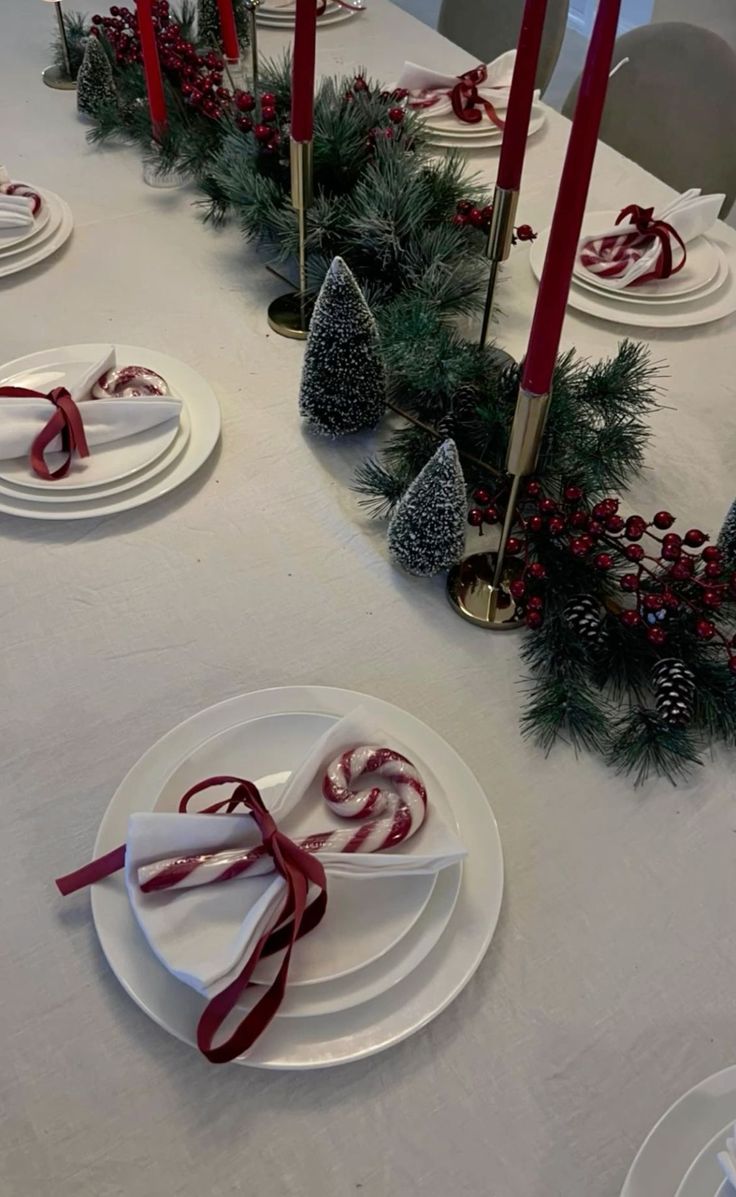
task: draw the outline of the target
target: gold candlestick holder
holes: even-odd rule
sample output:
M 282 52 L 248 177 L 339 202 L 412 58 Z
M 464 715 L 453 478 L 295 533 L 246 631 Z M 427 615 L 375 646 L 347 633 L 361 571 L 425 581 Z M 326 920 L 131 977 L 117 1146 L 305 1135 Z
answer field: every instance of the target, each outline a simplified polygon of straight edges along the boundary
M 312 303 L 307 294 L 306 262 L 306 226 L 307 212 L 313 201 L 313 141 L 290 141 L 291 182 L 291 200 L 298 217 L 298 250 L 299 284 L 298 290 L 280 296 L 268 306 L 268 322 L 271 328 L 280 335 L 295 339 L 304 340 L 308 334 Z
M 481 348 L 485 346 L 488 334 L 494 302 L 495 291 L 500 264 L 508 259 L 511 247 L 519 194 L 518 190 L 507 189 L 496 186 L 493 201 L 493 211 L 486 249 L 486 255 L 490 262 L 490 270 L 479 343 Z
M 510 589 L 512 582 L 524 572 L 522 562 L 507 553 L 508 541 L 516 519 L 516 509 L 522 480 L 536 468 L 549 405 L 550 394 L 533 394 L 522 387 L 518 395 L 507 455 L 506 468 L 511 478 L 509 497 L 498 547 L 495 552 L 476 553 L 466 558 L 449 573 L 447 585 L 448 599 L 453 607 L 461 616 L 478 626 L 496 630 L 509 630 L 523 626 L 525 617 L 520 613 Z
M 260 119 L 261 106 L 260 101 L 259 64 L 257 20 L 257 14 L 263 0 L 244 0 L 249 20 L 249 40 L 251 75 L 250 82 L 251 91 L 256 103 L 256 119 Z
M 66 29 L 63 12 L 60 0 L 55 0 L 54 6 L 58 23 L 63 62 L 63 69 L 56 65 L 47 66 L 42 73 L 43 82 L 49 87 L 60 90 L 75 90 L 77 85 L 72 73 L 70 54 Z

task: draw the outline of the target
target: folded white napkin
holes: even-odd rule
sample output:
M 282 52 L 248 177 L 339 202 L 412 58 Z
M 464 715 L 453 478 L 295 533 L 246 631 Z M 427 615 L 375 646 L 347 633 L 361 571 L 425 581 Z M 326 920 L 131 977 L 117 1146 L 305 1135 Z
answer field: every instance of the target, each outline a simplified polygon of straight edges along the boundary
M 736 1188 L 736 1125 L 734 1125 L 733 1133 L 731 1137 L 727 1139 L 726 1150 L 718 1153 L 717 1158 L 724 1175 L 735 1190 Z
M 139 813 L 130 816 L 126 846 L 126 884 L 132 910 L 153 952 L 171 973 L 209 998 L 222 990 L 239 974 L 262 933 L 274 926 L 285 897 L 285 882 L 278 873 L 245 877 L 190 889 L 141 893 L 137 873 L 140 865 L 167 858 L 253 846 L 261 842 L 258 831 L 250 815 L 214 815 Z M 303 800 L 309 812 L 300 811 L 300 829 L 293 838 L 345 825 L 345 821 L 331 814 L 321 797 L 321 781 L 326 767 L 340 752 L 357 744 L 385 744 L 402 751 L 394 738 L 375 725 L 364 708 L 339 721 L 319 740 L 269 808 L 278 824 Z M 427 818 L 417 833 L 395 850 L 347 857 L 338 853 L 319 853 L 329 881 L 331 876 L 349 877 L 367 884 L 368 880 L 414 873 L 435 873 L 462 859 L 467 852 L 435 808 L 429 791 Z M 210 802 L 215 801 L 209 793 L 203 796 Z
M 33 222 L 32 201 L 28 196 L 0 194 L 0 229 L 31 226 Z
M 625 222 L 594 235 L 589 234 L 580 241 L 579 255 L 585 254 L 585 262 L 580 261 L 575 270 L 583 275 L 590 273 L 597 276 L 599 282 L 612 289 L 624 289 L 655 268 L 661 249 L 658 241 L 638 235 L 633 227 Z M 653 213 L 653 219 L 663 221 L 672 226 L 686 245 L 712 228 L 716 221 L 725 197 L 724 193 L 702 196 L 700 189 L 690 189 Z M 600 277 L 624 252 L 628 263 L 619 275 Z M 678 243 L 671 236 L 673 267 L 682 262 L 683 252 Z
M 445 74 L 423 67 L 412 62 L 406 62 L 396 85 L 410 92 L 410 104 L 412 99 L 420 100 L 434 97 L 436 101 L 431 106 L 432 115 L 443 115 L 453 110 L 448 93 L 458 84 L 459 75 Z M 510 50 L 486 65 L 487 79 L 477 87 L 480 97 L 488 100 L 497 108 L 506 109 L 515 64 L 516 50 Z M 535 99 L 539 98 L 539 92 L 535 92 Z M 472 64 L 469 70 L 478 64 Z
M 63 385 L 68 389 L 73 399 L 80 407 L 86 438 L 90 448 L 134 435 L 181 416 L 181 401 L 170 396 L 128 399 L 110 398 L 91 400 L 91 389 L 102 374 L 117 363 L 112 345 L 102 358 L 74 374 L 54 382 L 53 387 Z M 51 404 L 45 399 L 0 396 L 0 460 L 27 455 L 35 438 L 48 422 L 53 412 Z M 36 386 L 30 376 L 28 382 L 14 377 L 12 385 L 25 386 L 33 390 L 47 390 L 46 385 Z M 47 452 L 59 451 L 62 446 L 60 436 L 48 446 Z

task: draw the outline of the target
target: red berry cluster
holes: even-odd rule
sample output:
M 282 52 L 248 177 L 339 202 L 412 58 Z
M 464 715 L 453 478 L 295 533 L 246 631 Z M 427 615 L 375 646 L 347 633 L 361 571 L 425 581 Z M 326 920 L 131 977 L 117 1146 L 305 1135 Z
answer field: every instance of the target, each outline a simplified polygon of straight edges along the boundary
M 493 213 L 493 204 L 478 208 L 470 200 L 460 199 L 456 205 L 456 210 L 451 222 L 458 227 L 470 226 L 486 232 L 490 229 Z M 523 224 L 515 228 L 511 243 L 515 244 L 519 241 L 534 241 L 537 235 L 529 224 Z
M 378 125 L 369 131 L 366 141 L 366 147 L 371 150 L 379 140 L 393 140 L 396 135 L 396 127 L 401 125 L 405 118 L 406 110 L 403 105 L 409 93 L 405 88 L 397 88 L 392 91 L 381 91 L 377 93 L 380 99 L 390 105 L 387 111 L 388 125 L 382 127 Z M 369 87 L 367 82 L 363 76 L 356 76 L 349 90 L 343 94 L 343 103 L 354 103 L 359 97 L 375 95 Z
M 707 641 L 718 639 L 729 652 L 729 668 L 736 674 L 736 645 L 714 623 L 714 615 L 727 601 L 736 602 L 736 573 L 725 569 L 722 552 L 699 528 L 691 528 L 682 535 L 669 531 L 676 519 L 667 511 L 658 511 L 649 522 L 638 513 L 625 518 L 619 514 L 619 500 L 609 497 L 589 507 L 580 486 L 565 486 L 561 503 L 543 494 L 541 485 L 534 479 L 527 484 L 526 495 L 535 507 L 522 524 L 528 536 L 552 538 L 571 555 L 603 575 L 622 569 L 616 576 L 619 589 L 633 600 L 633 605 L 620 606 L 618 617 L 626 628 L 640 631 L 655 648 L 665 646 L 669 637 L 667 626 L 674 616 L 700 639 Z M 649 553 L 642 541 L 653 544 Z
M 237 111 L 236 123 L 243 132 L 252 132 L 262 151 L 267 154 L 275 154 L 281 142 L 281 134 L 278 127 L 277 97 L 274 93 L 264 92 L 261 96 L 260 120 L 254 124 L 256 105 L 256 99 L 249 93 L 236 89 L 233 98 L 234 105 Z
M 200 54 L 192 43 L 182 36 L 180 25 L 172 21 L 168 0 L 154 0 L 152 7 L 153 21 L 162 69 L 178 85 L 187 104 L 209 118 L 217 120 L 230 105 L 232 99 L 229 91 L 223 87 L 223 61 L 221 56 L 213 51 Z M 112 5 L 109 16 L 93 15 L 91 33 L 96 36 L 103 35 L 112 47 L 117 65 L 124 66 L 143 62 L 136 14 L 129 9 Z

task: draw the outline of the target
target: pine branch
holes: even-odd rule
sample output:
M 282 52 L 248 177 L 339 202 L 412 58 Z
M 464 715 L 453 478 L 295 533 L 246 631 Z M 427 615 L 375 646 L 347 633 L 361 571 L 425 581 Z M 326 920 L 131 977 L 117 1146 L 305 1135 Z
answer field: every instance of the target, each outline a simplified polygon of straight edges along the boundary
M 674 728 L 664 724 L 654 712 L 638 706 L 614 722 L 607 760 L 619 773 L 633 777 L 635 786 L 640 786 L 654 775 L 666 777 L 673 785 L 689 776 L 695 766 L 703 765 L 698 755 L 699 747 L 694 735 L 686 728 Z

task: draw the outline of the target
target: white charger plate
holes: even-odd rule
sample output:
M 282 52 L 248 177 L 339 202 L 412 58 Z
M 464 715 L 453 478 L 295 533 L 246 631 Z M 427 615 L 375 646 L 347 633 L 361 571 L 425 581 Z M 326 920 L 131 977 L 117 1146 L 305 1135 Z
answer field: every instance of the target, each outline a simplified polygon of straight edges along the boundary
M 573 283 L 575 287 L 597 296 L 614 302 L 642 304 L 658 308 L 663 305 L 677 305 L 703 299 L 719 290 L 728 277 L 729 269 L 725 256 L 719 247 L 713 246 L 717 256 L 717 264 L 714 276 L 704 286 L 688 287 L 686 294 L 680 295 L 671 292 L 655 295 L 644 289 L 654 284 L 643 284 L 641 288 L 619 291 L 599 288 L 578 275 L 574 276 Z M 664 283 L 672 280 L 663 280 Z
M 696 1159 L 721 1128 L 732 1125 L 736 1118 L 736 1066 L 730 1066 L 696 1085 L 676 1101 L 655 1124 L 636 1155 L 625 1181 L 620 1197 L 674 1197 Z M 715 1197 L 716 1191 L 723 1197 L 732 1192 L 727 1182 L 715 1180 L 716 1188 L 699 1192 L 697 1197 Z M 687 1197 L 695 1197 L 696 1191 L 687 1189 Z M 709 1175 L 715 1179 L 715 1173 L 709 1169 Z M 719 1147 L 714 1145 L 714 1156 Z
M 37 502 L 34 497 L 4 495 L 0 500 L 0 511 L 23 518 L 60 520 L 93 518 L 113 514 L 146 504 L 170 492 L 194 474 L 210 456 L 219 438 L 221 421 L 219 405 L 211 387 L 201 376 L 180 360 L 155 350 L 120 344 L 115 347 L 120 360 L 141 360 L 167 379 L 174 393 L 182 397 L 186 405 L 190 421 L 190 436 L 185 450 L 172 465 L 144 482 L 137 481 L 123 495 L 94 493 L 87 499 L 80 497 L 76 502 L 71 495 L 68 502 Z M 94 354 L 101 356 L 106 346 L 97 344 L 69 346 L 41 351 L 9 365 L 22 363 L 29 368 L 41 367 L 48 361 L 57 362 L 68 354 L 70 360 L 91 360 Z
M 307 937 L 294 946 L 289 976 L 290 986 L 305 986 L 327 982 L 350 974 L 383 956 L 412 928 L 427 907 L 437 877 L 416 875 L 372 880 L 349 881 L 329 879 L 333 896 L 317 935 Z M 267 807 L 271 807 L 291 772 L 305 758 L 314 742 L 330 728 L 331 720 L 324 715 L 282 714 L 261 717 L 213 736 L 182 761 L 168 779 L 153 807 L 159 811 L 177 811 L 181 796 L 204 777 L 218 775 L 252 777 L 263 794 Z M 344 828 L 346 822 L 330 812 L 316 788 L 279 825 L 292 838 L 335 827 Z M 259 963 L 253 980 L 267 985 L 275 977 L 281 958 L 274 957 Z M 451 812 L 441 803 L 443 817 L 451 821 Z M 207 804 L 215 800 L 218 791 L 206 795 Z M 231 928 L 235 936 L 240 919 L 237 915 Z M 233 786 L 226 786 L 222 792 L 229 795 Z M 425 776 L 425 784 L 431 790 L 431 779 Z M 407 850 L 416 842 L 408 841 Z
M 45 200 L 42 204 L 40 211 L 33 217 L 30 225 L 25 226 L 14 232 L 12 228 L 0 228 L 0 259 L 17 247 L 21 245 L 26 246 L 32 238 L 37 238 L 43 231 L 49 223 L 50 209 L 49 203 Z
M 74 457 L 67 476 L 54 480 L 43 479 L 34 474 L 27 456 L 0 460 L 0 479 L 22 485 L 30 492 L 42 492 L 45 498 L 69 490 L 79 492 L 89 487 L 97 490 L 102 486 L 130 478 L 160 459 L 176 440 L 179 424 L 178 419 L 173 419 L 131 436 L 94 447 L 87 458 Z M 49 361 L 42 364 L 23 365 L 29 359 L 19 359 L 0 367 L 0 385 L 13 385 L 46 392 L 80 375 L 95 360 L 74 361 L 65 354 L 57 361 Z M 64 460 L 63 453 L 48 453 L 46 459 L 51 470 L 58 468 Z M 83 418 L 85 404 L 79 406 Z M 104 403 L 104 400 L 89 400 L 90 404 L 94 402 Z M 121 365 L 128 364 L 118 357 Z
M 500 147 L 503 140 L 503 131 L 492 127 L 490 131 L 471 137 L 460 135 L 441 135 L 428 130 L 427 141 L 429 146 L 447 149 L 456 148 L 471 152 L 486 148 Z M 530 138 L 540 131 L 546 123 L 546 116 L 543 112 L 529 123 L 528 137 Z
M 340 717 L 362 705 L 411 752 L 450 798 L 462 841 L 470 846 L 457 905 L 444 935 L 426 958 L 408 976 L 373 999 L 326 1017 L 296 1017 L 276 1019 L 241 1063 L 264 1068 L 304 1068 L 325 1067 L 372 1055 L 411 1035 L 439 1014 L 467 984 L 486 952 L 497 923 L 503 891 L 503 865 L 499 833 L 487 799 L 474 776 L 451 747 L 436 733 L 406 712 L 381 700 L 342 689 L 302 686 L 273 689 L 240 696 L 199 713 L 167 734 L 138 761 L 118 788 L 103 819 L 94 848 L 95 858 L 125 840 L 128 815 L 163 796 L 173 771 L 212 736 L 264 715 L 303 712 Z M 176 981 L 148 950 L 130 908 L 121 874 L 93 886 L 92 911 L 100 943 L 113 971 L 131 997 L 157 1024 L 191 1045 L 204 1002 L 192 989 Z M 266 789 L 268 779 L 259 779 Z
M 103 485 L 94 489 L 83 489 L 73 488 L 63 493 L 54 492 L 42 494 L 22 484 L 0 480 L 0 495 L 4 494 L 14 498 L 29 499 L 37 503 L 47 503 L 58 504 L 79 502 L 82 497 L 86 503 L 96 499 L 104 499 L 134 488 L 153 479 L 166 470 L 182 455 L 189 441 L 191 426 L 186 406 L 183 405 L 175 437 L 168 449 L 148 467 L 138 472 L 133 476 L 122 481 Z
M 481 147 L 492 144 L 500 144 L 503 139 L 503 130 L 498 128 L 485 118 L 473 126 L 465 125 L 452 114 L 433 119 L 424 114 L 424 132 L 431 143 L 448 147 L 457 145 L 463 148 Z M 546 114 L 542 104 L 533 104 L 528 131 L 528 137 L 532 136 L 542 128 L 546 121 Z
M 54 193 L 38 188 L 47 203 L 50 199 L 58 206 L 61 214 L 60 222 L 53 235 L 46 236 L 46 231 L 43 232 L 38 243 L 23 248 L 23 252 L 11 253 L 0 258 L 0 278 L 9 276 L 38 264 L 46 258 L 54 253 L 64 244 L 71 234 L 73 227 L 73 219 L 71 210 L 64 200 Z
M 629 295 L 639 294 L 641 300 L 650 299 L 656 300 L 668 296 L 681 296 L 697 291 L 712 281 L 718 271 L 720 260 L 718 247 L 705 236 L 700 236 L 688 244 L 686 261 L 682 270 L 666 279 L 649 281 L 627 291 Z M 581 240 L 607 228 L 613 228 L 618 215 L 616 211 L 586 212 L 583 222 Z M 574 276 L 576 280 L 587 284 L 606 293 L 621 295 L 621 291 L 583 266 L 578 257 L 574 267 Z M 626 226 L 622 223 L 621 230 L 625 231 Z
M 661 329 L 698 326 L 716 321 L 731 315 L 736 311 L 736 283 L 734 277 L 736 262 L 736 249 L 725 243 L 715 242 L 723 252 L 728 269 L 727 277 L 719 289 L 701 300 L 696 296 L 679 305 L 664 305 L 653 303 L 641 303 L 619 304 L 607 295 L 597 295 L 572 283 L 568 300 L 569 307 L 606 321 L 629 326 Z M 529 260 L 532 271 L 538 281 L 541 275 L 549 232 L 546 228 L 531 247 Z

